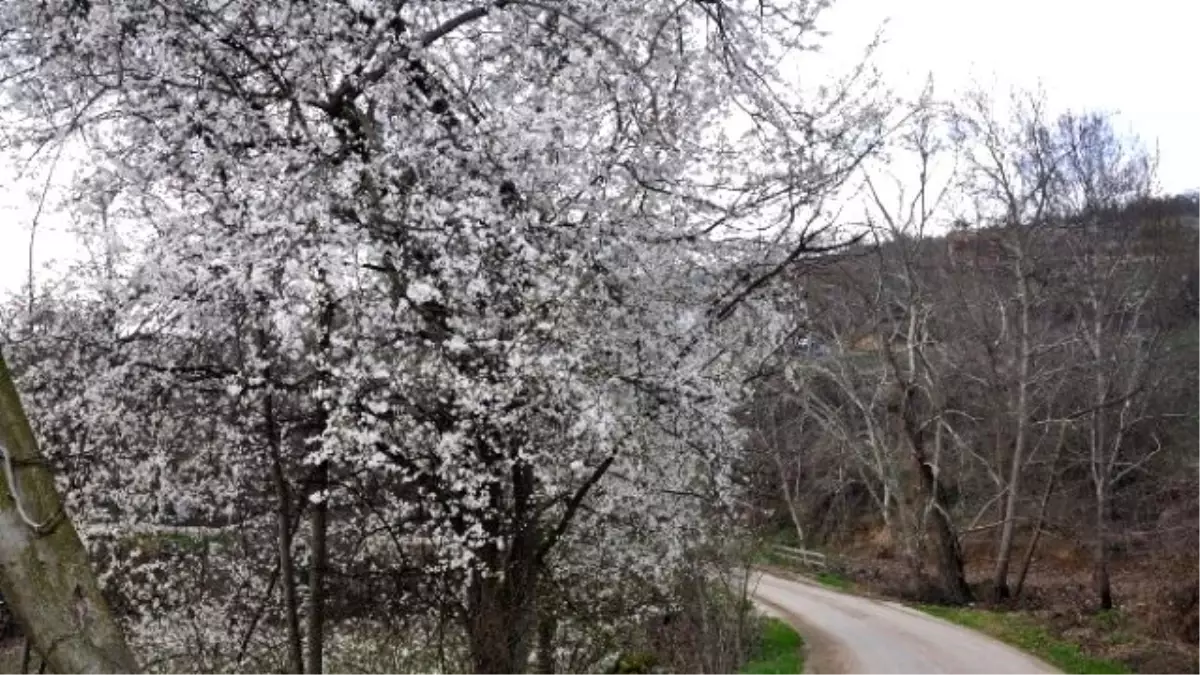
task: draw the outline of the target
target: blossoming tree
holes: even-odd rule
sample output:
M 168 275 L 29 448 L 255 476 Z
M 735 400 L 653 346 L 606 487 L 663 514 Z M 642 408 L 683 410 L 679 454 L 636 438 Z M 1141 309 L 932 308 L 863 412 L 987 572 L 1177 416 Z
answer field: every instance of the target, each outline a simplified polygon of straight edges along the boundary
M 781 271 L 835 242 L 829 209 L 862 159 L 879 145 L 885 117 L 862 74 L 819 91 L 803 91 L 785 73 L 812 45 L 820 3 L 578 1 L 417 2 L 241 0 L 11 0 L 0 11 L 0 69 L 15 149 L 38 155 L 65 142 L 87 157 L 77 188 L 77 220 L 119 261 L 80 276 L 91 314 L 108 318 L 73 395 L 93 403 L 72 438 L 76 455 L 100 458 L 109 494 L 106 518 L 151 518 L 146 494 L 191 495 L 182 511 L 258 529 L 276 543 L 271 572 L 246 582 L 268 597 L 279 588 L 289 669 L 322 671 L 328 577 L 370 559 L 356 534 L 377 532 L 388 552 L 367 566 L 397 566 L 421 549 L 420 587 L 458 617 L 472 665 L 482 672 L 521 672 L 528 667 L 546 579 L 560 570 L 600 569 L 664 583 L 683 554 L 701 544 L 705 510 L 730 498 L 737 431 L 731 415 L 747 382 L 791 329 L 762 296 Z M 97 491 L 83 489 L 78 512 L 99 519 Z M 30 363 L 26 381 L 39 390 L 55 374 Z M 54 420 L 61 396 L 38 396 L 38 414 Z

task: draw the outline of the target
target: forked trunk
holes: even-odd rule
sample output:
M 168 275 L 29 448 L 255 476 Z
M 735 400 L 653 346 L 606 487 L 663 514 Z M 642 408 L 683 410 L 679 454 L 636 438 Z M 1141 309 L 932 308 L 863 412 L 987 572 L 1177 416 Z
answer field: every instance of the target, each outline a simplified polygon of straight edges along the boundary
M 934 545 L 936 549 L 939 583 L 944 601 L 955 604 L 966 604 L 974 599 L 965 577 L 961 548 L 955 528 L 946 510 L 944 489 L 927 452 L 927 438 L 925 433 L 915 421 L 912 402 L 916 390 L 910 386 L 905 389 L 901 421 L 911 447 L 912 459 L 918 477 L 917 484 L 920 503 L 928 505 L 933 517 L 932 525 Z

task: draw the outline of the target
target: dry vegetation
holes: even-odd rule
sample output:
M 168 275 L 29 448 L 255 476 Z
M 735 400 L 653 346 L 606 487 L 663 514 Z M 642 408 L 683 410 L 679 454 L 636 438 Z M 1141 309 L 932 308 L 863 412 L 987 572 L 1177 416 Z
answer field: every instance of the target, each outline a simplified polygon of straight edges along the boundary
M 997 119 L 981 98 L 950 112 L 951 138 L 970 139 L 968 151 L 940 140 L 933 117 L 910 138 L 918 170 L 897 207 L 890 207 L 875 189 L 870 236 L 863 245 L 797 278 L 794 304 L 810 328 L 776 376 L 761 385 L 759 403 L 749 414 L 754 454 L 747 471 L 768 516 L 763 530 L 843 557 L 846 575 L 863 588 L 917 602 L 1017 613 L 1014 642 L 1052 640 L 1080 647 L 1079 673 L 1120 667 L 1140 672 L 1195 672 L 1197 636 L 1197 212 L 1197 196 L 1152 197 L 1152 160 L 1135 142 L 1117 135 L 1103 115 L 1046 118 L 1037 99 L 1018 99 L 1013 119 Z M 970 194 L 982 215 L 945 229 L 940 194 Z M 962 172 L 937 185 L 927 171 L 937 154 L 955 153 Z M 963 614 L 961 620 L 988 623 L 983 615 Z

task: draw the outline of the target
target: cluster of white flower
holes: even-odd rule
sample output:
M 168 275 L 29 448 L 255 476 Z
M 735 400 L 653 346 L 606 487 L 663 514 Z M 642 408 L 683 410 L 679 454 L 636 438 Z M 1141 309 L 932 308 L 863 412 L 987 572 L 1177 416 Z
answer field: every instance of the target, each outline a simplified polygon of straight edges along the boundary
M 639 1 L 416 3 L 168 0 L 9 0 L 1 8 L 0 76 L 22 140 L 85 144 L 94 174 L 106 176 L 106 215 L 81 224 L 125 223 L 140 237 L 107 250 L 122 263 L 77 270 L 87 290 L 70 298 L 44 298 L 58 320 L 30 315 L 21 378 L 48 448 L 81 468 L 66 473 L 72 507 L 82 520 L 199 522 L 273 533 L 270 513 L 287 500 L 294 515 L 321 502 L 335 524 L 329 566 L 354 563 L 354 529 L 387 532 L 392 552 L 361 554 L 379 564 L 407 565 L 406 541 L 431 543 L 419 569 L 435 588 L 456 589 L 468 616 L 503 605 L 503 630 L 527 631 L 536 589 L 562 571 L 665 584 L 686 551 L 702 544 L 706 514 L 728 497 L 738 437 L 731 414 L 749 377 L 782 338 L 786 326 L 768 307 L 733 312 L 813 240 L 811 225 L 879 134 L 879 110 L 865 98 L 831 92 L 827 100 L 801 100 L 776 71 L 778 60 L 805 46 L 822 3 L 785 3 L 766 12 L 761 2 L 648 3 Z M 465 622 L 477 667 L 521 663 L 521 649 L 498 656 L 481 653 L 483 624 Z M 745 231 L 770 232 L 772 245 L 716 240 Z M 754 122 L 734 140 L 722 127 L 734 113 Z M 272 489 L 272 467 L 281 469 L 288 489 Z M 328 484 L 314 485 L 314 466 L 329 471 Z M 297 542 L 298 565 L 310 551 Z

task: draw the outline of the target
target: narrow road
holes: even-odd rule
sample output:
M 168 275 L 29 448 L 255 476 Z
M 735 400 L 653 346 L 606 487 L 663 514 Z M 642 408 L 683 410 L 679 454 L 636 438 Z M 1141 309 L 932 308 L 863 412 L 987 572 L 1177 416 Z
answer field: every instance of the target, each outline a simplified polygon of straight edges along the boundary
M 1034 657 L 981 634 L 897 604 L 837 592 L 813 584 L 757 572 L 751 586 L 756 601 L 765 612 L 790 622 L 804 638 L 807 648 L 806 673 L 1055 673 L 1059 671 Z

